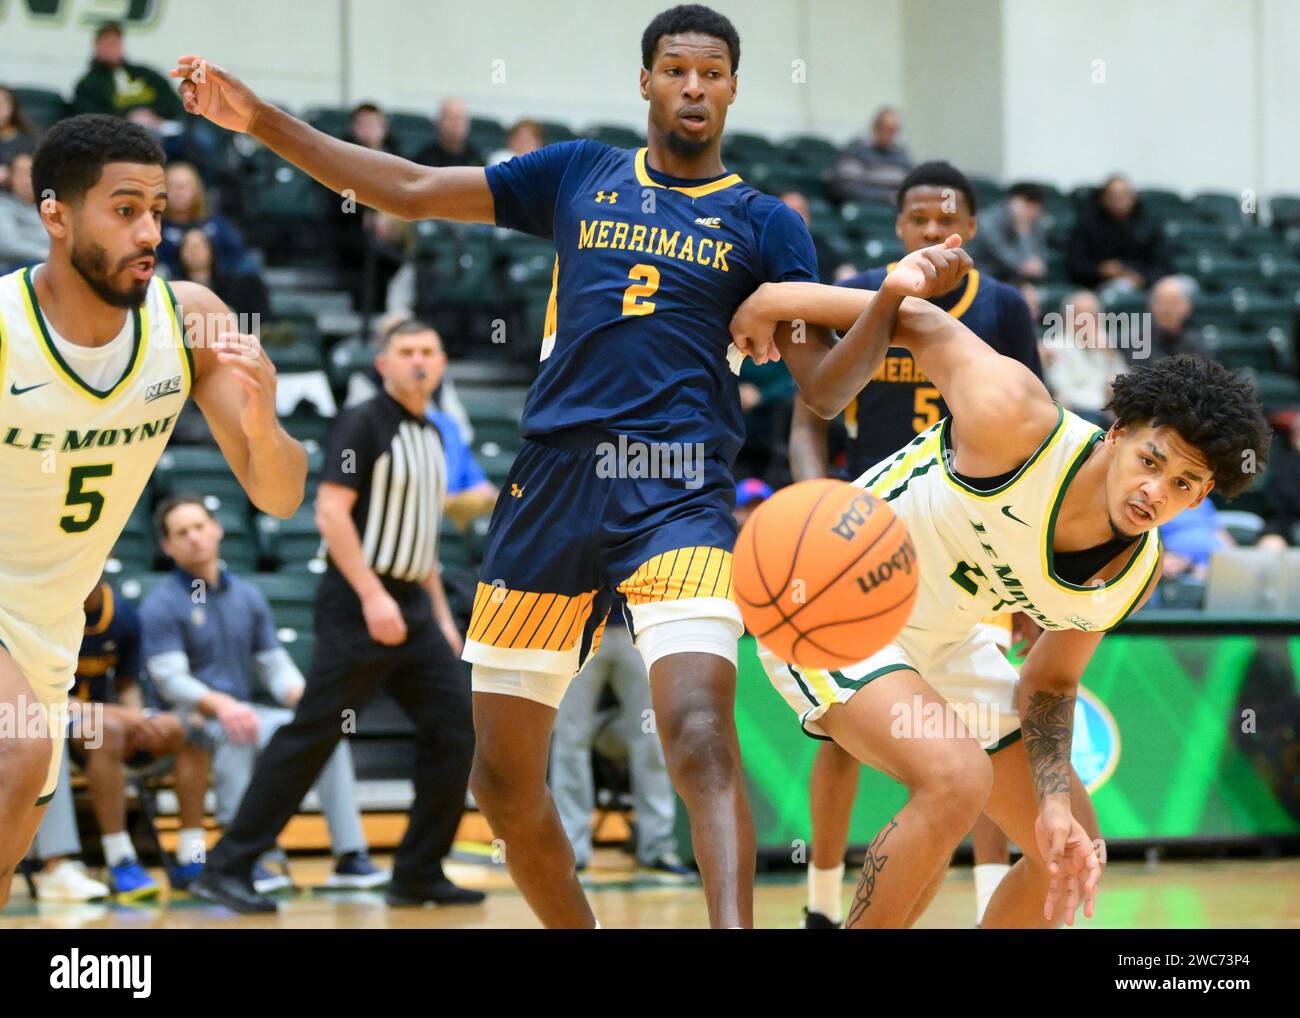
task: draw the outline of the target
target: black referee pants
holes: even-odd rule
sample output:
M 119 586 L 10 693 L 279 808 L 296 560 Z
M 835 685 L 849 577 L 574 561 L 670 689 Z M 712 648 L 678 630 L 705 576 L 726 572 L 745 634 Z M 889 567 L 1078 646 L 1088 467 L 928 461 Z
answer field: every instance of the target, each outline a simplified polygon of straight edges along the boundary
M 470 680 L 432 616 L 430 595 L 419 585 L 385 583 L 401 608 L 408 632 L 404 644 L 388 647 L 372 640 L 366 628 L 359 598 L 343 577 L 331 568 L 321 579 L 314 608 L 316 640 L 303 694 L 292 721 L 278 730 L 260 756 L 234 820 L 208 856 L 207 865 L 230 875 L 250 877 L 255 862 L 272 846 L 314 782 L 346 728 L 354 731 L 355 718 L 381 685 L 415 724 L 414 796 L 407 829 L 395 855 L 392 884 L 416 888 L 442 878 L 441 860 L 450 850 L 463 810 L 474 745 Z

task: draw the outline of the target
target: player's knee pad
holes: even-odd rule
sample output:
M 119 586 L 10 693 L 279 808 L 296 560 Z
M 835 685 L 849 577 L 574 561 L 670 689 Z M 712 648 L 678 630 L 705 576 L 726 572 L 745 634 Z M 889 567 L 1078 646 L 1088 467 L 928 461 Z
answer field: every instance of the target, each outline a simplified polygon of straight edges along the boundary
M 472 691 L 476 693 L 489 693 L 521 697 L 558 709 L 568 685 L 572 678 L 571 674 L 552 674 L 516 669 L 503 669 L 476 663 L 472 667 Z
M 647 671 L 661 658 L 677 653 L 704 653 L 722 657 L 734 666 L 737 661 L 737 643 L 744 630 L 737 606 L 727 598 L 693 598 L 681 600 L 629 606 L 635 633 L 635 643 L 643 658 Z

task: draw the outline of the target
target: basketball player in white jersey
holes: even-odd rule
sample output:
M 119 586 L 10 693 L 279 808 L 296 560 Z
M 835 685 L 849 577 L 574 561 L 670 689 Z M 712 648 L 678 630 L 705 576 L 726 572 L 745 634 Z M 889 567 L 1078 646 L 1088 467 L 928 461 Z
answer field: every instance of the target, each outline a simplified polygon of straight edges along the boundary
M 908 526 L 919 564 L 919 599 L 896 641 L 857 665 L 831 672 L 796 668 L 759 649 L 770 679 L 799 715 L 805 733 L 828 739 L 908 787 L 909 801 L 872 841 L 846 926 L 910 927 L 937 892 L 953 850 L 983 810 L 1025 853 L 998 886 L 984 916 L 983 927 L 1048 926 L 1073 921 L 1080 896 L 1090 917 L 1100 866 L 1092 832 L 1079 823 L 1087 796 L 1069 762 L 1076 687 L 1102 636 L 1147 600 L 1161 573 L 1157 526 L 1199 503 L 1216 487 L 1230 496 L 1241 493 L 1262 468 L 1270 434 L 1251 385 L 1218 364 L 1189 355 L 1159 360 L 1116 379 L 1111 409 L 1117 422 L 1106 432 L 1065 410 L 1023 364 L 999 355 L 952 316 L 912 298 L 922 264 L 915 262 L 888 275 L 878 294 L 808 283 L 765 284 L 739 309 L 731 327 L 738 343 L 760 352 L 773 338 L 787 360 L 798 354 L 785 323 L 797 321 L 857 332 L 869 307 L 882 301 L 897 314 L 892 343 L 907 348 L 944 397 L 952 414 L 853 482 L 886 502 Z M 1045 629 L 1017 674 L 980 622 L 986 615 L 1020 610 Z M 942 718 L 949 726 L 925 728 L 928 718 Z
M 275 414 L 275 369 L 253 336 L 237 334 L 226 306 L 203 286 L 154 279 L 155 251 L 166 201 L 162 149 L 142 128 L 116 117 L 85 115 L 59 122 L 46 134 L 33 159 L 33 183 L 51 245 L 47 262 L 0 277 L 0 634 L 0 908 L 7 900 L 15 867 L 29 847 L 56 784 L 66 724 L 63 708 L 74 674 L 84 623 L 82 606 L 159 458 L 187 396 L 192 392 L 228 462 L 257 508 L 280 517 L 291 516 L 303 500 L 306 450 L 280 427 Z M 181 325 L 192 331 L 187 345 Z

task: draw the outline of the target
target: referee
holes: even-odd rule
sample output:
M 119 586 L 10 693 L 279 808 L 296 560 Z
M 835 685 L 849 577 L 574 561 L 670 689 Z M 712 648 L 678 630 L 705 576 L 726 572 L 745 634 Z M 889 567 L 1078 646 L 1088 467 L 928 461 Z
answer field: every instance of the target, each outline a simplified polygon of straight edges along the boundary
M 328 551 L 328 566 L 317 590 L 314 619 L 317 642 L 295 718 L 278 731 L 261 754 L 241 806 L 190 892 L 238 912 L 276 911 L 274 900 L 255 893 L 250 877 L 255 861 L 270 847 L 296 810 L 341 736 L 347 720 L 357 715 L 382 684 L 410 718 L 416 729 L 415 793 L 406 832 L 395 856 L 387 899 L 389 905 L 472 904 L 483 900 L 483 893 L 457 887 L 442 874 L 441 859 L 449 852 L 463 809 L 473 749 L 470 685 L 458 659 L 462 645 L 438 575 L 437 544 L 446 479 L 441 439 L 425 412 L 445 356 L 437 333 L 424 323 L 403 320 L 380 335 L 375 365 L 384 382 L 380 394 L 341 413 L 332 430 L 316 505 L 316 518 Z

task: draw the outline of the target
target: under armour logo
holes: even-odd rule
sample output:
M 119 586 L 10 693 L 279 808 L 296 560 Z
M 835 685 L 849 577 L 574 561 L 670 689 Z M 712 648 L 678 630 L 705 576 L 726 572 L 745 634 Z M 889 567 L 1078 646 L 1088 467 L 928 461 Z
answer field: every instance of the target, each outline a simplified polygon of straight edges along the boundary
M 522 498 L 525 489 L 516 483 L 512 483 L 510 494 L 512 498 Z
M 616 203 L 618 196 L 618 191 L 608 192 L 601 190 L 597 194 L 595 200 L 598 204 L 603 201 L 607 201 L 611 204 Z

